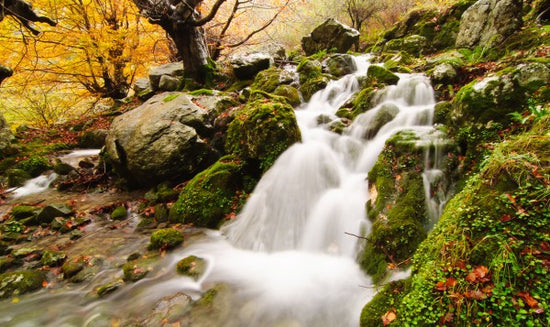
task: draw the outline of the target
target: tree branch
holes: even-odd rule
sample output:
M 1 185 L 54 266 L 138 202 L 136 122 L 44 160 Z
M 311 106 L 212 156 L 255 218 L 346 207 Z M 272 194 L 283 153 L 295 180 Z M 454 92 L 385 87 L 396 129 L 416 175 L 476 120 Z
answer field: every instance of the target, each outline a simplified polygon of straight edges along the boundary
M 204 25 L 213 19 L 217 13 L 220 7 L 226 0 L 217 0 L 215 4 L 213 5 L 211 10 L 209 14 L 203 18 L 196 21 L 192 19 L 187 23 L 192 26 L 200 26 Z

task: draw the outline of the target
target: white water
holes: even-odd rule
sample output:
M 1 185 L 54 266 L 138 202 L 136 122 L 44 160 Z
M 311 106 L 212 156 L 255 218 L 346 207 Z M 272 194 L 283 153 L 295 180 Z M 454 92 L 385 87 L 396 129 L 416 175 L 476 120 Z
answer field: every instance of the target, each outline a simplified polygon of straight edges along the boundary
M 7 191 L 13 199 L 42 192 L 48 189 L 52 182 L 55 181 L 58 175 L 52 172 L 47 173 L 31 179 L 25 182 L 23 186 L 9 189 Z M 63 156 L 59 157 L 60 160 L 78 169 L 78 162 L 86 158 L 97 157 L 100 151 L 99 149 L 86 149 L 82 150 L 75 150 Z
M 357 326 L 361 308 L 374 294 L 369 277 L 363 274 L 355 261 L 358 249 L 357 238 L 347 234 L 365 235 L 370 232 L 370 223 L 366 220 L 365 205 L 369 195 L 366 177 L 383 148 L 385 141 L 397 131 L 406 128 L 428 129 L 432 119 L 434 100 L 433 92 L 427 78 L 421 75 L 402 75 L 398 85 L 389 87 L 379 98 L 379 105 L 358 117 L 343 135 L 334 134 L 318 123 L 320 115 L 336 120 L 335 113 L 359 88 L 355 76 L 364 75 L 369 65 L 366 58 L 358 58 L 358 73 L 330 83 L 326 89 L 314 95 L 310 102 L 297 109 L 296 114 L 303 138 L 302 142 L 288 149 L 262 178 L 238 218 L 223 228 L 216 239 L 192 246 L 187 252 L 209 259 L 209 271 L 201 282 L 206 285 L 221 282 L 235 286 L 240 296 L 254 303 L 253 308 L 246 306 L 246 314 L 237 325 L 244 326 L 275 326 L 282 321 L 289 321 L 298 326 Z M 384 126 L 374 138 L 368 141 L 363 136 L 371 123 L 368 117 L 388 103 L 393 104 L 399 111 L 393 120 Z

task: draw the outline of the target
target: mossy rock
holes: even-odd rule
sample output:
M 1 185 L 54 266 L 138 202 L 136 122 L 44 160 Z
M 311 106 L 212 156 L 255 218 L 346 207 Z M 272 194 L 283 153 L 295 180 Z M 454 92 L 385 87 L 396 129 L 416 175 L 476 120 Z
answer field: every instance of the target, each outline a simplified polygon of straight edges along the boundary
M 299 92 L 295 87 L 288 85 L 280 85 L 274 90 L 273 94 L 284 97 L 287 101 L 288 103 L 294 107 L 295 107 L 301 104 L 301 101 Z
M 336 111 L 336 116 L 343 118 L 346 118 L 350 120 L 354 120 L 359 115 L 366 112 L 374 107 L 374 101 L 377 90 L 375 87 L 368 87 L 361 90 L 353 99 L 351 105 L 351 109 L 344 106 Z
M 169 202 L 175 200 L 178 196 L 178 192 L 166 184 L 159 184 L 148 191 L 143 197 L 151 204 L 164 203 Z
M 177 272 L 182 275 L 190 277 L 197 281 L 204 273 L 206 269 L 206 263 L 204 259 L 194 256 L 189 256 L 177 262 Z
M 25 258 L 25 260 L 30 261 L 40 260 L 40 259 L 44 252 L 43 250 L 35 247 L 20 247 L 22 248 L 14 249 L 11 253 L 11 255 L 15 258 L 21 259 Z
M 34 216 L 39 208 L 34 206 L 22 205 L 18 205 L 14 207 L 13 207 L 11 212 L 11 216 L 16 220 L 20 220 L 28 218 Z
M 281 84 L 281 75 L 283 74 L 283 70 L 279 68 L 275 67 L 271 67 L 258 73 L 255 78 L 251 86 L 250 84 L 251 89 L 257 89 L 266 92 L 270 93 L 274 92 L 277 87 Z
M 123 272 L 123 280 L 129 282 L 135 282 L 144 278 L 153 270 L 153 264 L 159 259 L 156 257 L 143 257 L 136 260 L 131 261 L 124 264 L 122 268 Z
M 75 170 L 75 168 L 68 164 L 63 162 L 58 159 L 57 159 L 55 164 L 53 167 L 53 169 L 56 174 L 64 176 L 69 174 L 70 173 Z
M 99 297 L 104 297 L 112 293 L 117 290 L 121 287 L 124 286 L 124 281 L 121 279 L 117 279 L 117 280 L 104 284 L 98 288 L 97 288 L 96 292 Z
M 385 285 L 374 297 L 372 300 L 363 307 L 360 318 L 360 327 L 383 327 L 387 325 L 381 318 L 389 312 L 394 311 L 396 306 L 401 302 L 402 298 L 406 293 L 411 285 L 409 279 L 405 280 L 395 281 Z
M 197 175 L 190 181 L 186 185 L 182 190 L 179 197 L 170 210 L 170 218 L 171 222 L 192 223 L 198 227 L 203 227 L 216 228 L 224 218 L 228 214 L 238 209 L 231 207 L 239 200 L 237 192 L 242 191 L 244 187 L 245 171 L 245 162 L 235 156 L 225 156 L 212 166 Z
M 263 95 L 253 94 L 255 98 L 237 111 L 235 115 L 235 119 L 229 124 L 225 146 L 226 151 L 246 160 L 255 160 L 260 162 L 260 168 L 265 171 L 270 167 L 279 156 L 284 151 L 293 144 L 301 140 L 301 135 L 297 123 L 293 108 L 284 101 L 279 101 L 275 99 L 265 98 Z
M 52 204 L 46 206 L 40 210 L 37 215 L 36 219 L 38 223 L 43 224 L 50 224 L 54 218 L 59 217 L 66 217 L 72 214 L 73 210 L 69 206 L 65 204 Z
M 164 229 L 160 229 L 156 231 L 151 235 L 150 242 L 148 245 L 148 250 L 165 249 L 171 249 L 176 247 L 183 243 L 184 238 L 180 231 L 173 228 L 168 228 Z
M 169 210 L 167 206 L 167 205 L 160 203 L 154 206 L 154 216 L 156 221 L 159 222 L 167 222 L 169 218 Z
M 11 187 L 18 187 L 23 185 L 27 180 L 31 179 L 31 175 L 29 173 L 22 169 L 17 169 L 13 168 L 15 169 L 9 169 L 6 173 L 8 180 L 8 185 Z
M 121 206 L 117 206 L 110 215 L 110 218 L 113 220 L 123 220 L 127 218 L 128 212 L 126 208 L 127 207 Z
M 354 60 L 352 56 L 348 54 L 333 54 L 322 63 L 328 73 L 336 77 L 341 77 L 352 73 L 356 71 L 357 67 Z
M 299 80 L 301 84 L 305 84 L 309 80 L 318 78 L 322 76 L 322 65 L 318 60 L 303 59 L 300 63 L 297 68 L 297 72 L 299 73 Z
M 46 278 L 45 272 L 38 270 L 29 270 L 27 271 L 17 271 L 0 274 L 0 298 L 6 298 L 20 295 L 43 288 L 42 285 Z
M 63 274 L 64 279 L 69 279 L 76 275 L 86 267 L 88 263 L 87 259 L 83 257 L 77 257 L 66 261 L 65 262 L 62 266 L 61 269 L 64 275 Z
M 39 156 L 32 156 L 25 160 L 21 161 L 16 164 L 15 168 L 21 169 L 25 171 L 32 177 L 36 177 L 48 170 L 53 168 L 47 157 Z
M 329 81 L 329 79 L 325 76 L 319 76 L 314 78 L 308 79 L 305 83 L 301 84 L 300 88 L 300 92 L 301 92 L 305 101 L 309 101 L 314 94 L 323 89 L 328 85 Z
M 376 81 L 376 82 L 390 85 L 394 85 L 398 83 L 399 77 L 387 69 L 381 66 L 376 65 L 372 65 L 368 67 L 367 76 L 368 81 Z
M 41 260 L 42 265 L 51 267 L 55 267 L 61 265 L 66 260 L 67 256 L 63 252 L 53 251 L 44 251 Z
M 387 42 L 384 47 L 384 51 L 389 52 L 393 51 L 396 52 L 403 51 L 415 57 L 418 57 L 426 51 L 425 49 L 428 43 L 427 38 L 423 36 L 419 35 L 412 35 L 399 39 L 394 39 Z

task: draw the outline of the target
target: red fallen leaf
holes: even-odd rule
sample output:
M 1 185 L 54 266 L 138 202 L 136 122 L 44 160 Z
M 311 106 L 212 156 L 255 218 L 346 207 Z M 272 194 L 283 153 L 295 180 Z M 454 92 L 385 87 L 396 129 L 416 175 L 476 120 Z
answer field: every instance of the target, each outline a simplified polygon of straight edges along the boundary
M 447 312 L 441 319 L 440 321 L 440 325 L 444 325 L 446 323 L 452 322 L 454 319 L 454 314 L 451 312 Z
M 521 297 L 525 300 L 527 304 L 530 308 L 535 309 L 539 308 L 538 303 L 538 301 L 531 296 L 528 292 L 520 292 L 519 291 L 518 296 Z
M 484 293 L 490 295 L 492 295 L 492 292 L 494 288 L 494 285 L 488 285 L 486 286 L 482 289 L 483 294 Z
M 509 199 L 514 206 L 516 206 L 516 202 L 515 198 L 511 195 L 507 193 L 506 194 L 507 198 Z
M 474 283 L 476 280 L 476 276 L 474 272 L 470 272 L 465 278 L 467 282 Z
M 502 221 L 500 222 L 507 222 L 511 220 L 513 218 L 508 214 L 503 214 L 500 220 Z
M 455 266 L 463 270 L 466 270 L 466 266 L 465 262 L 461 261 L 457 262 Z
M 542 242 L 540 245 L 541 249 L 545 251 L 550 251 L 550 243 L 548 242 Z
M 447 287 L 453 287 L 457 284 L 457 280 L 454 278 L 451 277 L 446 280 L 445 285 Z
M 481 291 L 479 290 L 472 290 L 465 293 L 464 294 L 465 297 L 469 299 L 479 300 L 483 300 L 487 298 L 487 295 Z
M 392 308 L 392 309 L 388 311 L 381 317 L 383 322 L 383 325 L 386 326 L 390 324 L 392 322 L 397 318 L 395 311 L 396 310 Z
M 447 287 L 446 286 L 446 282 L 444 281 L 439 281 L 441 282 L 437 282 L 436 286 L 436 290 L 441 291 L 445 291 Z

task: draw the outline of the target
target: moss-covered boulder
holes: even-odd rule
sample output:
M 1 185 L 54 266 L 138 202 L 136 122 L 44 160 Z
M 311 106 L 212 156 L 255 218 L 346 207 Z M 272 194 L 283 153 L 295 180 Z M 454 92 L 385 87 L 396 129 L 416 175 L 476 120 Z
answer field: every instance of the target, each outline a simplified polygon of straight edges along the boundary
M 14 207 L 13 207 L 11 212 L 11 216 L 16 220 L 20 220 L 28 218 L 34 216 L 39 209 L 38 207 L 26 205 L 18 205 Z
M 280 96 L 286 99 L 287 102 L 294 107 L 295 107 L 301 104 L 301 101 L 299 91 L 294 87 L 290 85 L 280 85 L 274 90 L 273 94 Z
M 372 231 L 364 245 L 364 250 L 359 262 L 363 269 L 372 276 L 374 282 L 378 283 L 384 278 L 387 264 L 396 264 L 408 261 L 422 240 L 426 238 L 427 232 L 433 223 L 429 214 L 426 198 L 424 180 L 422 174 L 425 169 L 433 168 L 425 166 L 427 154 L 437 152 L 443 154 L 440 158 L 434 158 L 442 170 L 450 177 L 457 165 L 457 151 L 456 146 L 437 130 L 426 133 L 413 131 L 401 131 L 386 141 L 385 147 L 368 176 L 370 188 L 370 198 L 367 204 L 367 211 L 368 217 L 373 223 Z M 451 192 L 450 181 L 440 180 L 429 186 L 435 190 L 440 190 L 445 194 Z
M 313 30 L 310 35 L 303 37 L 301 42 L 302 48 L 307 55 L 311 55 L 322 50 L 334 50 L 339 53 L 345 53 L 359 40 L 360 32 L 341 23 L 332 18 L 329 18 Z
M 88 264 L 88 259 L 84 257 L 76 257 L 69 260 L 68 260 L 62 265 L 61 269 L 64 275 L 62 276 L 66 279 L 69 279 L 74 276 L 76 275 L 85 268 Z
M 322 64 L 317 60 L 312 60 L 305 58 L 300 63 L 297 68 L 297 71 L 299 75 L 299 82 L 302 84 L 306 83 L 308 80 L 316 78 L 322 76 Z
M 352 73 L 356 71 L 357 67 L 354 60 L 352 56 L 348 54 L 334 54 L 327 58 L 323 63 L 324 70 L 329 74 L 334 76 L 339 77 Z
M 156 231 L 151 235 L 150 242 L 148 246 L 148 250 L 165 249 L 171 249 L 183 243 L 184 239 L 183 235 L 177 229 L 171 228 L 164 229 L 160 229 Z
M 57 251 L 44 251 L 41 260 L 42 265 L 52 267 L 58 266 L 62 264 L 66 260 L 67 256 L 65 253 Z
M 324 76 L 318 76 L 320 77 L 313 78 L 308 80 L 300 86 L 300 90 L 303 96 L 305 101 L 309 101 L 314 94 L 323 89 L 327 86 L 329 81 L 330 81 L 328 77 Z
M 246 160 L 255 160 L 259 162 L 261 169 L 266 170 L 271 166 L 281 153 L 293 144 L 301 140 L 301 136 L 293 109 L 286 101 L 281 101 L 276 98 L 268 97 L 256 93 L 253 98 L 242 108 L 237 111 L 235 115 L 235 119 L 230 123 L 227 133 L 225 148 L 228 153 L 234 154 Z
M 36 177 L 48 170 L 53 168 L 53 167 L 48 158 L 43 156 L 34 155 L 25 160 L 21 161 L 16 164 L 14 168 L 23 170 L 28 173 L 32 177 Z
M 123 280 L 129 282 L 135 282 L 144 278 L 154 269 L 153 264 L 159 259 L 156 257 L 143 257 L 135 260 L 130 261 L 123 265 L 122 269 L 123 271 Z
M 410 281 L 408 280 L 401 280 L 386 284 L 362 310 L 360 318 L 360 327 L 382 327 L 386 326 L 396 318 L 395 306 L 401 302 L 402 298 L 406 293 L 409 287 Z M 383 317 L 386 317 L 385 321 Z
M 27 180 L 31 179 L 31 175 L 27 172 L 25 170 L 21 169 L 13 168 L 15 169 L 9 169 L 6 173 L 8 181 L 8 185 L 11 187 L 18 187 L 23 185 Z
M 123 220 L 127 218 L 128 212 L 125 206 L 118 206 L 111 212 L 110 217 L 113 220 Z
M 149 204 L 153 205 L 159 203 L 163 203 L 172 201 L 176 199 L 178 195 L 178 192 L 172 188 L 167 184 L 163 183 L 153 187 L 144 195 L 145 200 L 147 200 Z
M 358 116 L 363 113 L 364 113 L 373 108 L 375 104 L 374 101 L 377 90 L 377 88 L 371 86 L 363 89 L 354 97 L 349 106 L 347 104 L 341 108 L 337 110 L 336 114 L 338 117 L 345 118 L 350 120 L 354 120 Z
M 19 271 L 11 272 L 0 274 L 0 298 L 6 298 L 19 295 L 40 289 L 44 281 L 46 281 L 46 277 L 45 272 L 38 270 L 33 270 L 31 271 Z
M 194 256 L 188 256 L 178 262 L 176 267 L 179 274 L 183 275 L 188 276 L 196 280 L 198 280 L 204 273 L 206 269 L 206 262 L 204 259 Z
M 263 71 L 257 74 L 250 88 L 255 89 L 270 93 L 272 93 L 279 85 L 292 82 L 292 78 L 288 79 L 286 74 L 284 70 L 276 67 L 272 67 L 268 69 Z
M 124 286 L 124 280 L 120 279 L 117 279 L 117 280 L 106 283 L 96 289 L 96 294 L 100 297 L 104 297 L 107 295 L 112 293 L 117 290 L 121 287 Z
M 389 52 L 393 51 L 396 52 L 403 51 L 415 57 L 420 57 L 420 55 L 427 51 L 425 49 L 428 44 L 426 37 L 419 35 L 412 35 L 399 39 L 394 39 L 387 42 L 384 47 L 384 51 Z
M 370 81 L 377 81 L 375 82 L 391 85 L 397 84 L 399 77 L 395 74 L 387 69 L 381 66 L 377 65 L 370 65 L 367 71 L 367 79 Z
M 53 167 L 53 169 L 56 174 L 64 176 L 69 174 L 70 173 L 75 170 L 75 168 L 68 164 L 61 161 L 62 160 L 57 159 L 55 164 Z
M 44 207 L 38 212 L 36 219 L 38 223 L 43 224 L 50 224 L 54 218 L 59 217 L 66 217 L 72 214 L 73 210 L 69 206 L 65 204 L 52 204 Z
M 240 196 L 245 187 L 247 175 L 246 170 L 246 163 L 242 160 L 235 156 L 225 156 L 212 166 L 195 176 L 182 190 L 179 197 L 170 210 L 170 220 L 174 222 L 191 223 L 198 227 L 205 227 L 216 228 L 225 217 L 232 212 L 236 212 L 238 204 L 241 202 Z M 251 192 L 250 187 L 246 191 Z

